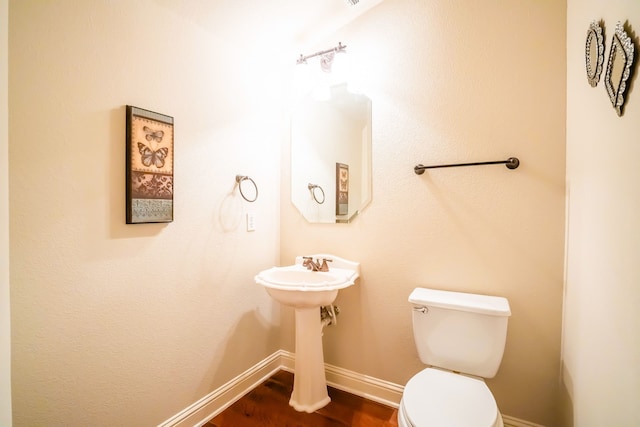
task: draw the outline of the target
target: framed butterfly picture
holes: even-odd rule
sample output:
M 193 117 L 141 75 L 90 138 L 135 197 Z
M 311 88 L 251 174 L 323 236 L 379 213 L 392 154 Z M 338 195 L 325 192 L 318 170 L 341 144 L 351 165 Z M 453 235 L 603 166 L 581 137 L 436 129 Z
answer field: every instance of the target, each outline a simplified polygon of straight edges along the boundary
M 172 222 L 173 218 L 173 202 L 174 176 L 173 172 L 174 158 L 174 121 L 172 117 L 136 107 L 127 105 L 126 110 L 126 224 Z
M 348 215 L 349 184 L 349 166 L 346 164 L 336 163 L 336 215 Z

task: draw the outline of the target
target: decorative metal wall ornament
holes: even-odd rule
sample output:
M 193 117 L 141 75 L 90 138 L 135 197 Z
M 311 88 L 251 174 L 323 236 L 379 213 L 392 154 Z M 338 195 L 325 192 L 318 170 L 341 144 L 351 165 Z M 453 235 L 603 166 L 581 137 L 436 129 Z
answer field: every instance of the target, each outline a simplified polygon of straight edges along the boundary
M 126 224 L 169 222 L 173 221 L 173 198 L 174 122 L 172 117 L 131 106 L 126 106 Z
M 586 68 L 587 78 L 589 83 L 592 87 L 596 87 L 599 81 L 603 67 L 604 57 L 604 38 L 601 24 L 597 21 L 593 21 L 590 25 L 587 33 L 585 49 Z
M 634 47 L 632 39 L 628 36 L 621 22 L 618 22 L 612 40 L 610 48 L 608 62 L 604 81 L 606 89 L 612 104 L 616 111 L 618 116 L 622 116 L 625 99 L 625 91 L 627 87 L 627 82 L 630 78 L 632 73 L 632 67 L 634 60 Z

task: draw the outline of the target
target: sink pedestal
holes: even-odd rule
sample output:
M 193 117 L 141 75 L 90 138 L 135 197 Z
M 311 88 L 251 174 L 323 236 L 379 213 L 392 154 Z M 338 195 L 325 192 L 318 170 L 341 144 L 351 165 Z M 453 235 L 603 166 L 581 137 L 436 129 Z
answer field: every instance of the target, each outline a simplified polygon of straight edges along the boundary
M 260 272 L 255 278 L 256 283 L 261 284 L 275 301 L 295 309 L 295 334 L 296 338 L 295 353 L 294 387 L 289 403 L 297 411 L 311 413 L 327 405 L 331 400 L 328 394 L 324 366 L 322 335 L 322 325 L 320 307 L 332 304 L 336 298 L 340 289 L 344 289 L 353 285 L 359 276 L 360 264 L 328 254 L 316 254 L 309 257 L 298 256 L 294 265 L 282 267 L 274 267 Z M 307 269 L 306 260 L 309 258 L 317 260 L 316 265 L 331 263 L 330 271 L 315 271 Z
M 295 308 L 295 326 L 296 342 L 294 382 L 293 390 L 289 404 L 297 411 L 311 413 L 327 405 L 331 400 L 328 394 L 325 374 L 322 339 L 322 327 L 319 306 L 310 308 Z

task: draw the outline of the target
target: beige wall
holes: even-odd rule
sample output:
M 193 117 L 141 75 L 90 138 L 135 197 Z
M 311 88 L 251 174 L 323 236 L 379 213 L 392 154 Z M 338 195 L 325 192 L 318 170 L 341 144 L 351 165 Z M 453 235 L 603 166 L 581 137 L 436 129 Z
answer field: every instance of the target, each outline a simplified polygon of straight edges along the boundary
M 8 165 L 8 36 L 8 0 L 0 0 L 0 89 L 0 140 L 0 426 L 11 426 L 12 422 L 11 411 L 11 360 L 10 339 L 11 335 L 10 324 L 9 277 L 9 211 L 8 204 L 9 200 Z
M 269 52 L 249 49 L 226 34 L 208 30 L 196 20 L 203 18 L 196 7 L 188 8 L 181 2 L 43 1 L 10 1 L 10 214 L 14 425 L 156 426 L 280 348 L 278 307 L 253 281 L 254 272 L 278 264 L 279 153 L 282 118 L 272 92 L 281 93 L 278 73 L 267 67 Z M 125 104 L 154 110 L 175 117 L 175 221 L 169 224 L 125 225 Z M 236 174 L 249 174 L 259 186 L 259 198 L 253 205 L 242 201 L 234 187 Z M 257 231 L 245 232 L 244 213 L 255 212 Z
M 592 20 L 603 20 L 605 29 L 606 61 L 617 21 L 627 22 L 635 44 L 637 61 L 639 48 L 640 4 L 634 1 L 616 0 L 569 0 L 567 16 L 567 158 L 568 240 L 563 346 L 563 426 L 640 426 L 640 310 L 640 270 L 638 264 L 640 249 L 640 223 L 637 218 L 640 207 L 640 169 L 637 162 L 640 157 L 640 96 L 637 85 L 638 66 L 636 64 L 634 81 L 629 89 L 626 107 L 622 117 L 617 116 L 609 100 L 604 85 L 604 71 L 597 87 L 593 88 L 586 82 L 584 48 L 587 29 Z
M 373 101 L 373 203 L 350 225 L 309 225 L 289 203 L 288 144 L 282 152 L 281 66 L 272 46 L 287 46 L 283 28 L 308 18 L 299 2 L 273 1 L 288 12 L 285 22 L 273 23 L 234 2 L 220 2 L 213 11 L 203 4 L 153 0 L 130 2 L 10 1 L 10 210 L 14 425 L 154 425 L 172 416 L 280 347 L 293 351 L 293 313 L 276 305 L 251 279 L 260 268 L 290 263 L 297 254 L 328 252 L 362 262 L 362 281 L 337 297 L 342 311 L 337 327 L 325 330 L 326 362 L 400 384 L 423 367 L 415 352 L 407 297 L 415 285 L 507 296 L 513 309 L 504 361 L 498 376 L 489 382 L 503 413 L 549 426 L 554 425 L 559 367 L 564 228 L 565 2 L 422 2 L 387 0 L 322 42 L 345 41 L 359 69 L 360 83 Z M 176 221 L 167 225 L 124 225 L 124 107 L 127 103 L 174 116 L 176 121 Z M 515 172 L 500 166 L 412 173 L 414 164 L 490 160 L 517 155 L 523 163 Z M 257 203 L 241 202 L 232 186 L 236 173 L 251 175 L 261 188 Z M 256 212 L 258 231 L 244 232 L 243 214 Z M 275 31 L 258 31 L 254 24 L 271 25 Z
M 488 381 L 503 414 L 550 426 L 554 425 L 558 390 L 563 274 L 565 135 L 565 3 L 560 1 L 476 2 L 387 0 L 331 37 L 325 43 L 346 42 L 361 85 L 373 101 L 373 203 L 350 225 L 309 225 L 288 201 L 289 187 L 286 165 L 282 190 L 281 261 L 290 264 L 295 256 L 319 252 L 331 253 L 363 263 L 360 284 L 340 293 L 337 303 L 342 309 L 337 327 L 324 331 L 325 359 L 328 363 L 401 384 L 422 368 L 412 337 L 411 312 L 407 297 L 418 286 L 507 296 L 512 308 L 505 359 L 496 378 Z M 413 171 L 413 165 L 502 159 L 517 155 L 523 164 L 513 172 L 501 166 L 437 170 L 418 177 Z M 287 333 L 286 349 L 293 350 L 293 333 Z

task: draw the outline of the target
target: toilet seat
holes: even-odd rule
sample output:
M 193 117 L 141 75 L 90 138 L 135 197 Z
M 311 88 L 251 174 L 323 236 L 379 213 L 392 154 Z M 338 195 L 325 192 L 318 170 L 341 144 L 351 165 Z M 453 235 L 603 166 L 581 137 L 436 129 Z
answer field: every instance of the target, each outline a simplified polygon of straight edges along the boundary
M 427 368 L 411 378 L 405 387 L 402 399 L 400 411 L 405 422 L 411 427 L 491 427 L 502 424 L 495 399 L 486 384 L 480 379 L 466 376 L 433 368 Z

